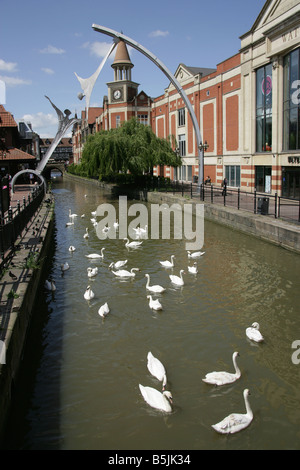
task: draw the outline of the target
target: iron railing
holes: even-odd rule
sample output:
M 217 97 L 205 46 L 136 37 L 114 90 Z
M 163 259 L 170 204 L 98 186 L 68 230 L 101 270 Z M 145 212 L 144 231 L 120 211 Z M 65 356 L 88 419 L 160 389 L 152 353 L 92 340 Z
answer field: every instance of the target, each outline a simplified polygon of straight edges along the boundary
M 276 194 L 268 194 L 259 192 L 255 190 L 253 192 L 243 191 L 239 188 L 226 187 L 226 192 L 221 187 L 210 184 L 203 184 L 199 186 L 193 182 L 173 181 L 167 178 L 158 178 L 147 181 L 147 189 L 151 191 L 169 192 L 175 194 L 179 194 L 183 197 L 205 201 L 214 204 L 220 204 L 224 206 L 232 207 L 237 209 L 251 212 L 257 214 L 279 218 L 300 224 L 300 200 L 282 197 Z
M 0 221 L 0 251 L 1 259 L 3 260 L 6 252 L 13 249 L 17 239 L 25 228 L 30 220 L 37 210 L 42 202 L 44 197 L 44 191 L 42 187 L 38 187 L 29 194 L 27 200 L 24 196 L 22 205 L 18 200 L 17 206 L 13 208 L 9 207 L 8 211 L 4 214 L 1 214 Z

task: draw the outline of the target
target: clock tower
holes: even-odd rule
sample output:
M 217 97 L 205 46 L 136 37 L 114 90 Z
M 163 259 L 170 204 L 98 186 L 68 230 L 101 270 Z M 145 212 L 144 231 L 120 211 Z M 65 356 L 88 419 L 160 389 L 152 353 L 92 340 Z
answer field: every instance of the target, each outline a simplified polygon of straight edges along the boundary
M 138 88 L 139 84 L 136 83 L 131 80 L 131 71 L 134 66 L 131 61 L 128 52 L 127 47 L 124 41 L 120 40 L 117 45 L 116 50 L 114 61 L 112 65 L 111 65 L 114 70 L 114 81 L 107 83 L 108 89 L 108 101 L 110 105 L 114 104 L 123 103 L 131 103 L 138 93 Z

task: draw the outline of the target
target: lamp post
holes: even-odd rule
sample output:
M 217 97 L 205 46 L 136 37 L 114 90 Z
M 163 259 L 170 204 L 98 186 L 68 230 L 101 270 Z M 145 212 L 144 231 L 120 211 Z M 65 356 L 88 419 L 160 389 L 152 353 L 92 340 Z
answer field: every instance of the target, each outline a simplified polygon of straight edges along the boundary
M 204 188 L 203 183 L 204 185 L 204 151 L 206 151 L 209 146 L 206 140 L 204 144 L 203 144 L 201 140 L 200 143 L 198 147 L 199 151 L 199 161 L 198 180 L 198 191 L 200 195 L 201 186 L 202 184 L 202 188 Z

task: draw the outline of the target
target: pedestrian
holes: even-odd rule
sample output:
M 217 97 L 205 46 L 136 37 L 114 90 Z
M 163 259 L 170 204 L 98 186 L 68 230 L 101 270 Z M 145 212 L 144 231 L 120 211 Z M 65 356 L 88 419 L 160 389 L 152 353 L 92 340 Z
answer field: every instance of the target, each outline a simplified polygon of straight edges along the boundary
M 227 188 L 227 178 L 225 177 L 223 181 L 222 187 L 223 185 L 222 195 L 225 196 L 226 196 Z

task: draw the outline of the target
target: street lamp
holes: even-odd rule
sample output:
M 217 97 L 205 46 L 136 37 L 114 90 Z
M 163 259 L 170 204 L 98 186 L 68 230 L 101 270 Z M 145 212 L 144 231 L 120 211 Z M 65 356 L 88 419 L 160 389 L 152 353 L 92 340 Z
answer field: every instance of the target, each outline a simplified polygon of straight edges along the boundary
M 204 183 L 204 151 L 206 151 L 209 146 L 206 140 L 204 144 L 203 144 L 201 140 L 200 143 L 198 147 L 199 151 L 199 161 L 198 180 L 198 190 L 200 195 L 200 191 L 201 185 L 205 184 Z

